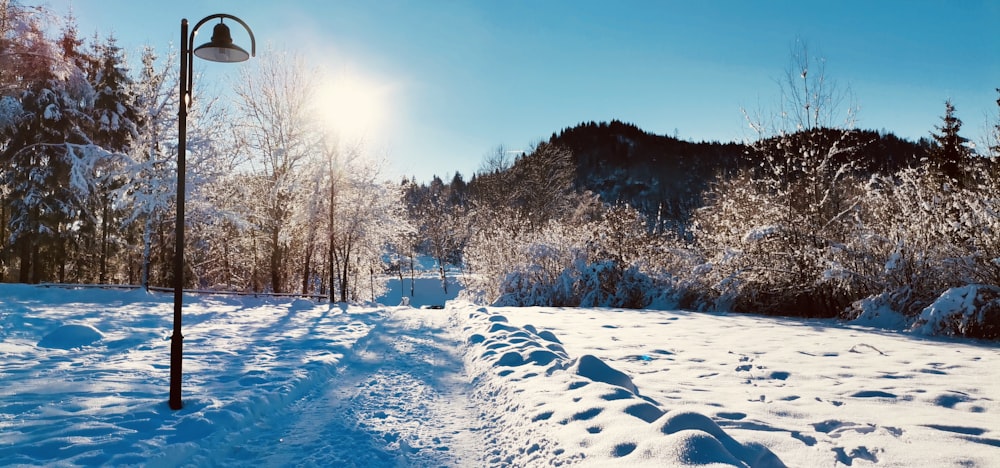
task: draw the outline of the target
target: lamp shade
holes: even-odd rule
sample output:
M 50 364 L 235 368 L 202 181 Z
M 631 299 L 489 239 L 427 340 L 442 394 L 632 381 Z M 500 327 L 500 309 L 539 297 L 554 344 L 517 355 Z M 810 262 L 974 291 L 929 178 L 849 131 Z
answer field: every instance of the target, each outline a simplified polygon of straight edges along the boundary
M 198 47 L 194 50 L 194 54 L 199 57 L 210 61 L 221 62 L 241 62 L 249 59 L 250 55 L 247 51 L 234 44 L 231 36 L 230 29 L 223 23 L 221 22 L 214 27 L 211 41 Z

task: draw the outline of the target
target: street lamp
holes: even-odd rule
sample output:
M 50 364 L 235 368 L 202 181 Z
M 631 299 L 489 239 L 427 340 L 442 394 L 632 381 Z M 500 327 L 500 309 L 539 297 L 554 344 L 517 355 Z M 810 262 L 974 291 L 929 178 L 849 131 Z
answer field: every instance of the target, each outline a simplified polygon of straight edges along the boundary
M 169 407 L 174 410 L 181 409 L 183 405 L 181 398 L 182 368 L 182 345 L 183 337 L 181 333 L 183 292 L 184 281 L 183 274 L 185 186 L 186 156 L 186 131 L 187 109 L 191 102 L 193 56 L 211 61 L 231 63 L 245 61 L 255 54 L 255 41 L 253 33 L 247 24 L 237 17 L 227 14 L 215 14 L 202 18 L 188 35 L 188 19 L 181 19 L 180 97 L 178 118 L 177 193 L 177 209 L 175 233 L 174 284 L 174 301 L 173 332 L 171 337 L 170 380 Z M 243 49 L 233 43 L 229 28 L 224 23 L 224 19 L 230 19 L 242 25 L 248 33 L 251 41 L 251 50 L 249 54 Z M 191 50 L 191 44 L 200 27 L 205 23 L 216 18 L 221 20 L 214 28 L 210 42 Z

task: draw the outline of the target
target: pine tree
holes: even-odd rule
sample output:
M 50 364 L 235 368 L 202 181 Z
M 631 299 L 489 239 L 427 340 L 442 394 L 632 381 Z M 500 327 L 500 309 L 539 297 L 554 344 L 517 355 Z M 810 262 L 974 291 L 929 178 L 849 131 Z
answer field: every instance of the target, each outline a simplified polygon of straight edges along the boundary
M 966 146 L 969 140 L 959 135 L 962 122 L 955 114 L 955 108 L 950 99 L 945 102 L 945 114 L 942 118 L 943 124 L 935 128 L 941 133 L 931 133 L 936 144 L 930 152 L 931 165 L 946 177 L 957 182 L 961 182 L 964 165 L 971 154 L 971 150 Z
M 66 254 L 67 226 L 80 217 L 79 182 L 74 150 L 90 143 L 79 124 L 84 118 L 78 110 L 77 103 L 70 100 L 60 80 L 53 79 L 35 85 L 21 96 L 22 113 L 18 116 L 17 125 L 9 129 L 8 144 L 1 155 L 4 162 L 3 183 L 11 189 L 10 238 L 20 260 L 19 282 L 35 282 L 54 278 L 53 262 L 58 262 L 60 280 L 64 279 Z
M 71 37 L 76 31 L 70 27 L 65 29 L 62 40 L 58 43 L 47 38 L 40 20 L 31 14 L 17 16 L 22 25 L 11 33 L 11 42 L 20 45 L 12 48 L 12 53 L 21 59 L 11 64 L 15 83 L 19 74 L 31 80 L 21 80 L 19 90 L 9 89 L 10 94 L 16 97 L 16 103 L 10 102 L 3 134 L 4 147 L 0 159 L 3 166 L 0 182 L 9 191 L 8 239 L 18 261 L 18 281 L 35 282 L 53 278 L 57 261 L 60 279 L 65 275 L 66 227 L 80 214 L 72 185 L 74 173 L 72 146 L 89 143 L 82 126 L 86 92 L 77 69 L 67 62 L 67 51 L 79 44 Z M 13 17 L 12 8 L 5 9 L 6 19 Z
M 98 282 L 105 283 L 108 279 L 108 262 L 112 245 L 121 245 L 120 240 L 114 241 L 111 237 L 111 232 L 120 232 L 122 212 L 113 208 L 112 194 L 125 184 L 123 171 L 124 159 L 123 155 L 129 152 L 137 136 L 139 116 L 134 93 L 134 85 L 125 66 L 125 57 L 114 36 L 109 36 L 104 43 L 96 48 L 93 67 L 90 71 L 90 77 L 94 90 L 94 101 L 91 116 L 94 127 L 91 132 L 93 142 L 108 152 L 95 165 L 94 181 L 95 189 L 88 201 L 88 209 L 94 214 L 96 228 L 99 223 L 99 238 L 95 238 L 97 248 L 90 251 L 99 258 Z

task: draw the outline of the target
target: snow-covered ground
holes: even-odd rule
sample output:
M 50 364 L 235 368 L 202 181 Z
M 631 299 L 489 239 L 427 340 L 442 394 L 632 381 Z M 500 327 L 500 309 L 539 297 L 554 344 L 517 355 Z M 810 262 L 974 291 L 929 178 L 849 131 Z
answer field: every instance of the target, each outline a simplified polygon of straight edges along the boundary
M 342 306 L 303 300 L 201 295 L 187 295 L 184 329 L 184 409 L 172 412 L 167 406 L 172 295 L 138 291 L 52 288 L 0 284 L 0 465 L 506 466 L 614 465 L 694 466 L 1000 466 L 1000 348 L 994 343 L 932 339 L 825 321 L 808 321 L 739 315 L 596 309 L 496 308 L 451 301 L 444 310 L 390 306 Z M 447 298 L 427 293 L 418 305 L 435 305 Z

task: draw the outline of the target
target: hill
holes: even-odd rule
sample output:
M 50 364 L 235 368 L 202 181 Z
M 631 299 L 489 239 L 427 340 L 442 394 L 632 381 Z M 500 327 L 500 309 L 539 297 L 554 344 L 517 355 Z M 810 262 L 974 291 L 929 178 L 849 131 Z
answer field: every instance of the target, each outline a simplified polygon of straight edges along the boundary
M 713 181 L 729 176 L 741 169 L 753 169 L 761 166 L 764 158 L 757 148 L 769 146 L 774 141 L 753 145 L 735 142 L 693 142 L 647 132 L 632 124 L 615 120 L 601 123 L 590 122 L 565 129 L 551 136 L 549 143 L 566 147 L 572 152 L 576 168 L 575 188 L 580 191 L 588 190 L 600 195 L 603 201 L 614 204 L 627 204 L 640 210 L 661 229 L 671 229 L 683 233 L 692 212 L 702 205 L 702 195 Z M 916 143 L 901 139 L 890 133 L 862 130 L 816 129 L 809 134 L 829 142 L 838 141 L 852 149 L 843 157 L 855 161 L 858 174 L 891 173 L 916 163 L 926 154 L 928 143 L 924 141 Z M 788 137 L 793 139 L 805 136 L 805 131 Z

